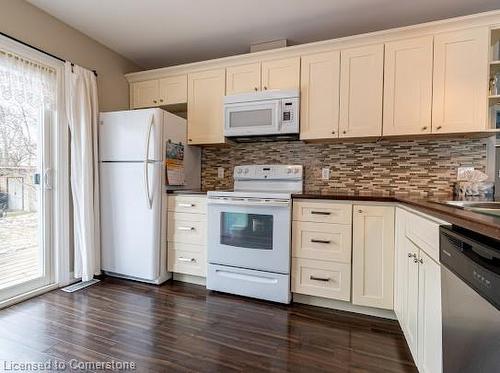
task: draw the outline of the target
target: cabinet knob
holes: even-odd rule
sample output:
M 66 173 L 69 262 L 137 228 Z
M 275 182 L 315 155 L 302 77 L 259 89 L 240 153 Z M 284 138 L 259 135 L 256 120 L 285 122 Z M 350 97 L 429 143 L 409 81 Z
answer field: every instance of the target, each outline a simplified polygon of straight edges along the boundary
M 194 141 L 192 139 L 188 139 L 189 143 L 190 142 Z
M 428 127 L 426 126 L 425 126 L 421 129 L 424 131 L 426 131 Z
M 157 100 L 153 100 L 153 103 L 156 104 L 157 104 Z
M 162 102 L 165 100 L 161 99 L 158 101 Z
M 360 209 L 359 208 L 358 213 L 363 213 L 364 211 Z
M 436 130 L 438 130 L 442 129 L 442 126 L 438 126 L 437 125 Z
M 330 133 L 334 134 L 337 132 L 333 131 Z
M 347 134 L 347 131 L 345 130 L 341 131 L 344 133 L 342 134 Z
M 423 259 L 421 258 L 415 261 L 419 263 L 422 264 L 423 264 Z
M 264 86 L 264 90 L 267 90 L 267 88 L 268 87 Z
M 258 88 L 256 87 L 253 89 L 256 91 L 258 91 Z
M 408 255 L 409 258 L 416 258 L 416 253 L 413 253 L 409 252 Z

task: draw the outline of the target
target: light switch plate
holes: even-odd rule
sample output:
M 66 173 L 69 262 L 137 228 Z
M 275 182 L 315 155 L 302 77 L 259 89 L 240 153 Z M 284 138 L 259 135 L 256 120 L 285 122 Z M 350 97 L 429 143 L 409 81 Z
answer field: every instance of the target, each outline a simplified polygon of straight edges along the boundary
M 217 172 L 217 176 L 219 179 L 223 179 L 224 177 L 224 168 L 222 167 L 218 167 Z
M 329 180 L 330 178 L 330 169 L 328 168 L 322 168 L 322 180 Z
M 474 171 L 475 168 L 472 166 L 459 166 L 457 170 L 457 180 L 462 180 L 464 179 L 464 175 L 467 171 L 468 172 Z

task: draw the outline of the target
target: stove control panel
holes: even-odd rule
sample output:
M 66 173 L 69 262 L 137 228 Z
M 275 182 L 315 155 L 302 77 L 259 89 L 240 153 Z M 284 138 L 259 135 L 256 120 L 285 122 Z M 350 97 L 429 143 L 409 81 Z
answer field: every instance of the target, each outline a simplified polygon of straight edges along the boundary
M 244 179 L 249 180 L 301 180 L 303 177 L 303 165 L 242 165 L 234 167 L 234 180 L 240 180 Z

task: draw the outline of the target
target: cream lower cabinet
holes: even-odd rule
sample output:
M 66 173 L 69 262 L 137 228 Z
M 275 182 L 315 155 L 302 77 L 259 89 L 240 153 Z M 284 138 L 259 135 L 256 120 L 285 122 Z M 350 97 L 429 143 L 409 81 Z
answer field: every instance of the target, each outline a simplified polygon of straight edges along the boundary
M 225 141 L 223 129 L 224 129 L 224 115 L 223 102 L 226 86 L 225 80 L 226 74 L 225 68 L 205 71 L 192 73 L 188 75 L 188 143 L 192 145 L 215 144 L 223 144 Z
M 206 216 L 206 197 L 198 195 L 170 195 L 168 199 L 167 233 L 168 247 L 168 256 L 167 269 L 172 272 L 197 276 L 206 277 L 206 231 L 207 227 Z
M 351 300 L 351 219 L 352 205 L 348 203 L 343 203 L 319 200 L 296 200 L 293 205 L 292 244 L 292 292 L 295 293 L 347 301 Z
M 430 254 L 415 243 L 415 238 L 426 235 L 428 237 L 420 237 L 419 242 L 430 242 L 428 238 L 436 235 L 439 231 L 439 222 L 430 220 L 401 208 L 397 208 L 396 215 L 396 248 L 394 309 L 413 357 L 420 372 L 433 373 L 438 373 L 442 371 L 442 327 L 441 304 L 441 267 L 434 254 Z M 415 229 L 415 225 L 419 225 L 422 229 Z M 439 245 L 436 241 L 434 245 Z
M 340 75 L 340 51 L 333 51 L 331 52 L 303 56 L 301 60 L 301 103 L 300 126 L 300 136 L 301 140 L 339 138 L 339 97 Z
M 488 62 L 489 40 L 489 28 L 475 28 L 452 32 L 437 34 L 434 39 L 434 65 L 433 86 L 432 131 L 436 133 L 464 132 L 482 130 L 487 129 L 488 97 Z
M 370 205 L 353 205 L 353 243 L 352 266 L 352 303 L 357 305 L 374 307 L 393 310 L 394 249 L 394 221 L 395 210 L 393 206 Z
M 377 44 L 368 46 L 341 50 L 340 100 L 339 137 L 366 137 L 382 135 L 382 107 L 383 85 L 384 53 L 384 44 Z

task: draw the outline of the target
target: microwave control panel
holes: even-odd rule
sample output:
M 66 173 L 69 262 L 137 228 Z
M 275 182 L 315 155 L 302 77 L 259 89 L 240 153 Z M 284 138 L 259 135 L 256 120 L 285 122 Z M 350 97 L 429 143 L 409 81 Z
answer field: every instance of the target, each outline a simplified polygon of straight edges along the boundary
M 299 113 L 298 109 L 299 103 L 299 98 L 291 98 L 289 99 L 283 99 L 281 102 L 281 119 L 282 129 L 292 129 L 296 126 L 298 129 L 298 119 Z

